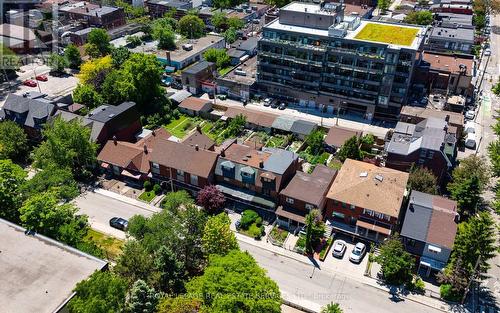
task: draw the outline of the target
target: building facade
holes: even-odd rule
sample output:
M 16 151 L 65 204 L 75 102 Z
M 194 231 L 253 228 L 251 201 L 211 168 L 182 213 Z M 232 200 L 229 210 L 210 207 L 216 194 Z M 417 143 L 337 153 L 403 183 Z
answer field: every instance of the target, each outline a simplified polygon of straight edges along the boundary
M 329 3 L 320 5 L 294 2 L 280 9 L 280 18 L 263 27 L 263 38 L 259 42 L 257 82 L 264 93 L 277 96 L 286 95 L 287 100 L 303 106 L 315 107 L 330 112 L 339 112 L 359 115 L 369 120 L 373 118 L 394 118 L 406 102 L 417 51 L 423 40 L 425 28 L 411 26 L 382 23 L 361 20 L 357 15 L 345 16 L 342 4 Z M 404 32 L 409 35 L 402 41 L 389 36 L 372 38 L 366 35 L 376 28 L 384 32 Z

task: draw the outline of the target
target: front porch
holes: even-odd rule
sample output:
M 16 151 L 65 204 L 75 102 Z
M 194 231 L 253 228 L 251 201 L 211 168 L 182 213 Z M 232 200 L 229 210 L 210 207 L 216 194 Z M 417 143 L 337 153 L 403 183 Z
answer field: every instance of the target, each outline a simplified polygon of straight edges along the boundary
M 301 229 L 305 224 L 305 216 L 302 215 L 300 211 L 287 207 L 279 206 L 276 211 L 277 220 L 276 221 L 279 226 L 283 228 L 288 230 L 289 232 L 294 233 L 297 229 Z
M 374 242 L 380 242 L 391 235 L 391 229 L 386 228 L 382 224 L 375 221 L 371 221 L 353 220 L 353 223 L 349 224 L 345 223 L 344 219 L 335 217 L 327 220 L 327 224 L 331 225 L 333 229 L 352 236 L 357 237 L 368 240 Z

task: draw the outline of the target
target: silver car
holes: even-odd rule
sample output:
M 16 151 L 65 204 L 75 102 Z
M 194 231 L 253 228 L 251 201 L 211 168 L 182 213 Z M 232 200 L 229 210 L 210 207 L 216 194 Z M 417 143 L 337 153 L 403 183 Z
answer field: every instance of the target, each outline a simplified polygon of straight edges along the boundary
M 333 250 L 332 254 L 333 256 L 338 258 L 342 258 L 345 253 L 347 245 L 345 241 L 341 240 L 335 240 L 333 246 Z
M 353 249 L 349 257 L 349 260 L 352 262 L 356 263 L 360 263 L 366 253 L 366 245 L 360 242 L 358 242 Z

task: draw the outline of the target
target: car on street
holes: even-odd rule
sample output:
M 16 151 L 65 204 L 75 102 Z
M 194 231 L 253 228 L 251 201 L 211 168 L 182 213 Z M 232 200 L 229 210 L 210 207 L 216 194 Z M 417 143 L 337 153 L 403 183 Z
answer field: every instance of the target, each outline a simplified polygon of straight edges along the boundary
M 465 113 L 465 118 L 469 120 L 473 120 L 475 116 L 475 112 L 474 110 L 470 110 Z
M 178 90 L 182 90 L 183 89 L 183 85 L 181 83 L 174 81 L 172 82 L 171 83 L 171 87 Z
M 26 79 L 23 83 L 23 85 L 30 87 L 35 87 L 37 86 L 37 82 L 35 80 L 29 79 L 27 81 Z
M 485 49 L 484 54 L 486 56 L 490 56 L 491 54 L 491 50 L 492 49 L 489 48 Z
M 466 134 L 473 133 L 474 135 L 475 131 L 475 125 L 473 121 L 467 121 L 465 124 L 465 132 Z
M 264 98 L 264 105 L 265 107 L 269 107 L 271 104 L 272 100 L 270 98 L 266 98 L 265 100 Z
M 271 103 L 271 108 L 278 108 L 279 105 L 277 100 L 275 98 Z
M 36 80 L 45 82 L 49 80 L 48 79 L 47 75 L 37 75 L 35 78 Z
M 281 103 L 278 108 L 280 110 L 284 110 L 286 108 L 286 104 L 285 103 Z
M 337 258 L 341 258 L 344 256 L 347 246 L 346 242 L 342 240 L 338 239 L 340 240 L 335 240 L 334 244 L 333 245 L 333 250 L 332 255 Z
M 468 133 L 465 140 L 465 147 L 469 148 L 470 149 L 475 149 L 476 145 L 476 137 L 475 133 Z
M 354 247 L 349 257 L 349 260 L 354 263 L 360 263 L 366 253 L 366 246 L 364 243 L 358 242 Z
M 111 227 L 124 231 L 127 229 L 128 225 L 128 221 L 125 219 L 118 217 L 114 217 L 110 219 L 109 223 Z

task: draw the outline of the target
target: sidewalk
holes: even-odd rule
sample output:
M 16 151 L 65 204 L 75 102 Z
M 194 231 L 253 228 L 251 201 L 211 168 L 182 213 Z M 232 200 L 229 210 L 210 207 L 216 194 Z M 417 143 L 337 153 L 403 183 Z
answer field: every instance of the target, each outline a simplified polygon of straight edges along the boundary
M 135 199 L 115 193 L 115 192 L 110 191 L 100 188 L 93 190 L 93 192 L 109 197 L 128 204 L 133 205 L 152 212 L 159 212 L 163 209 L 157 207 Z

